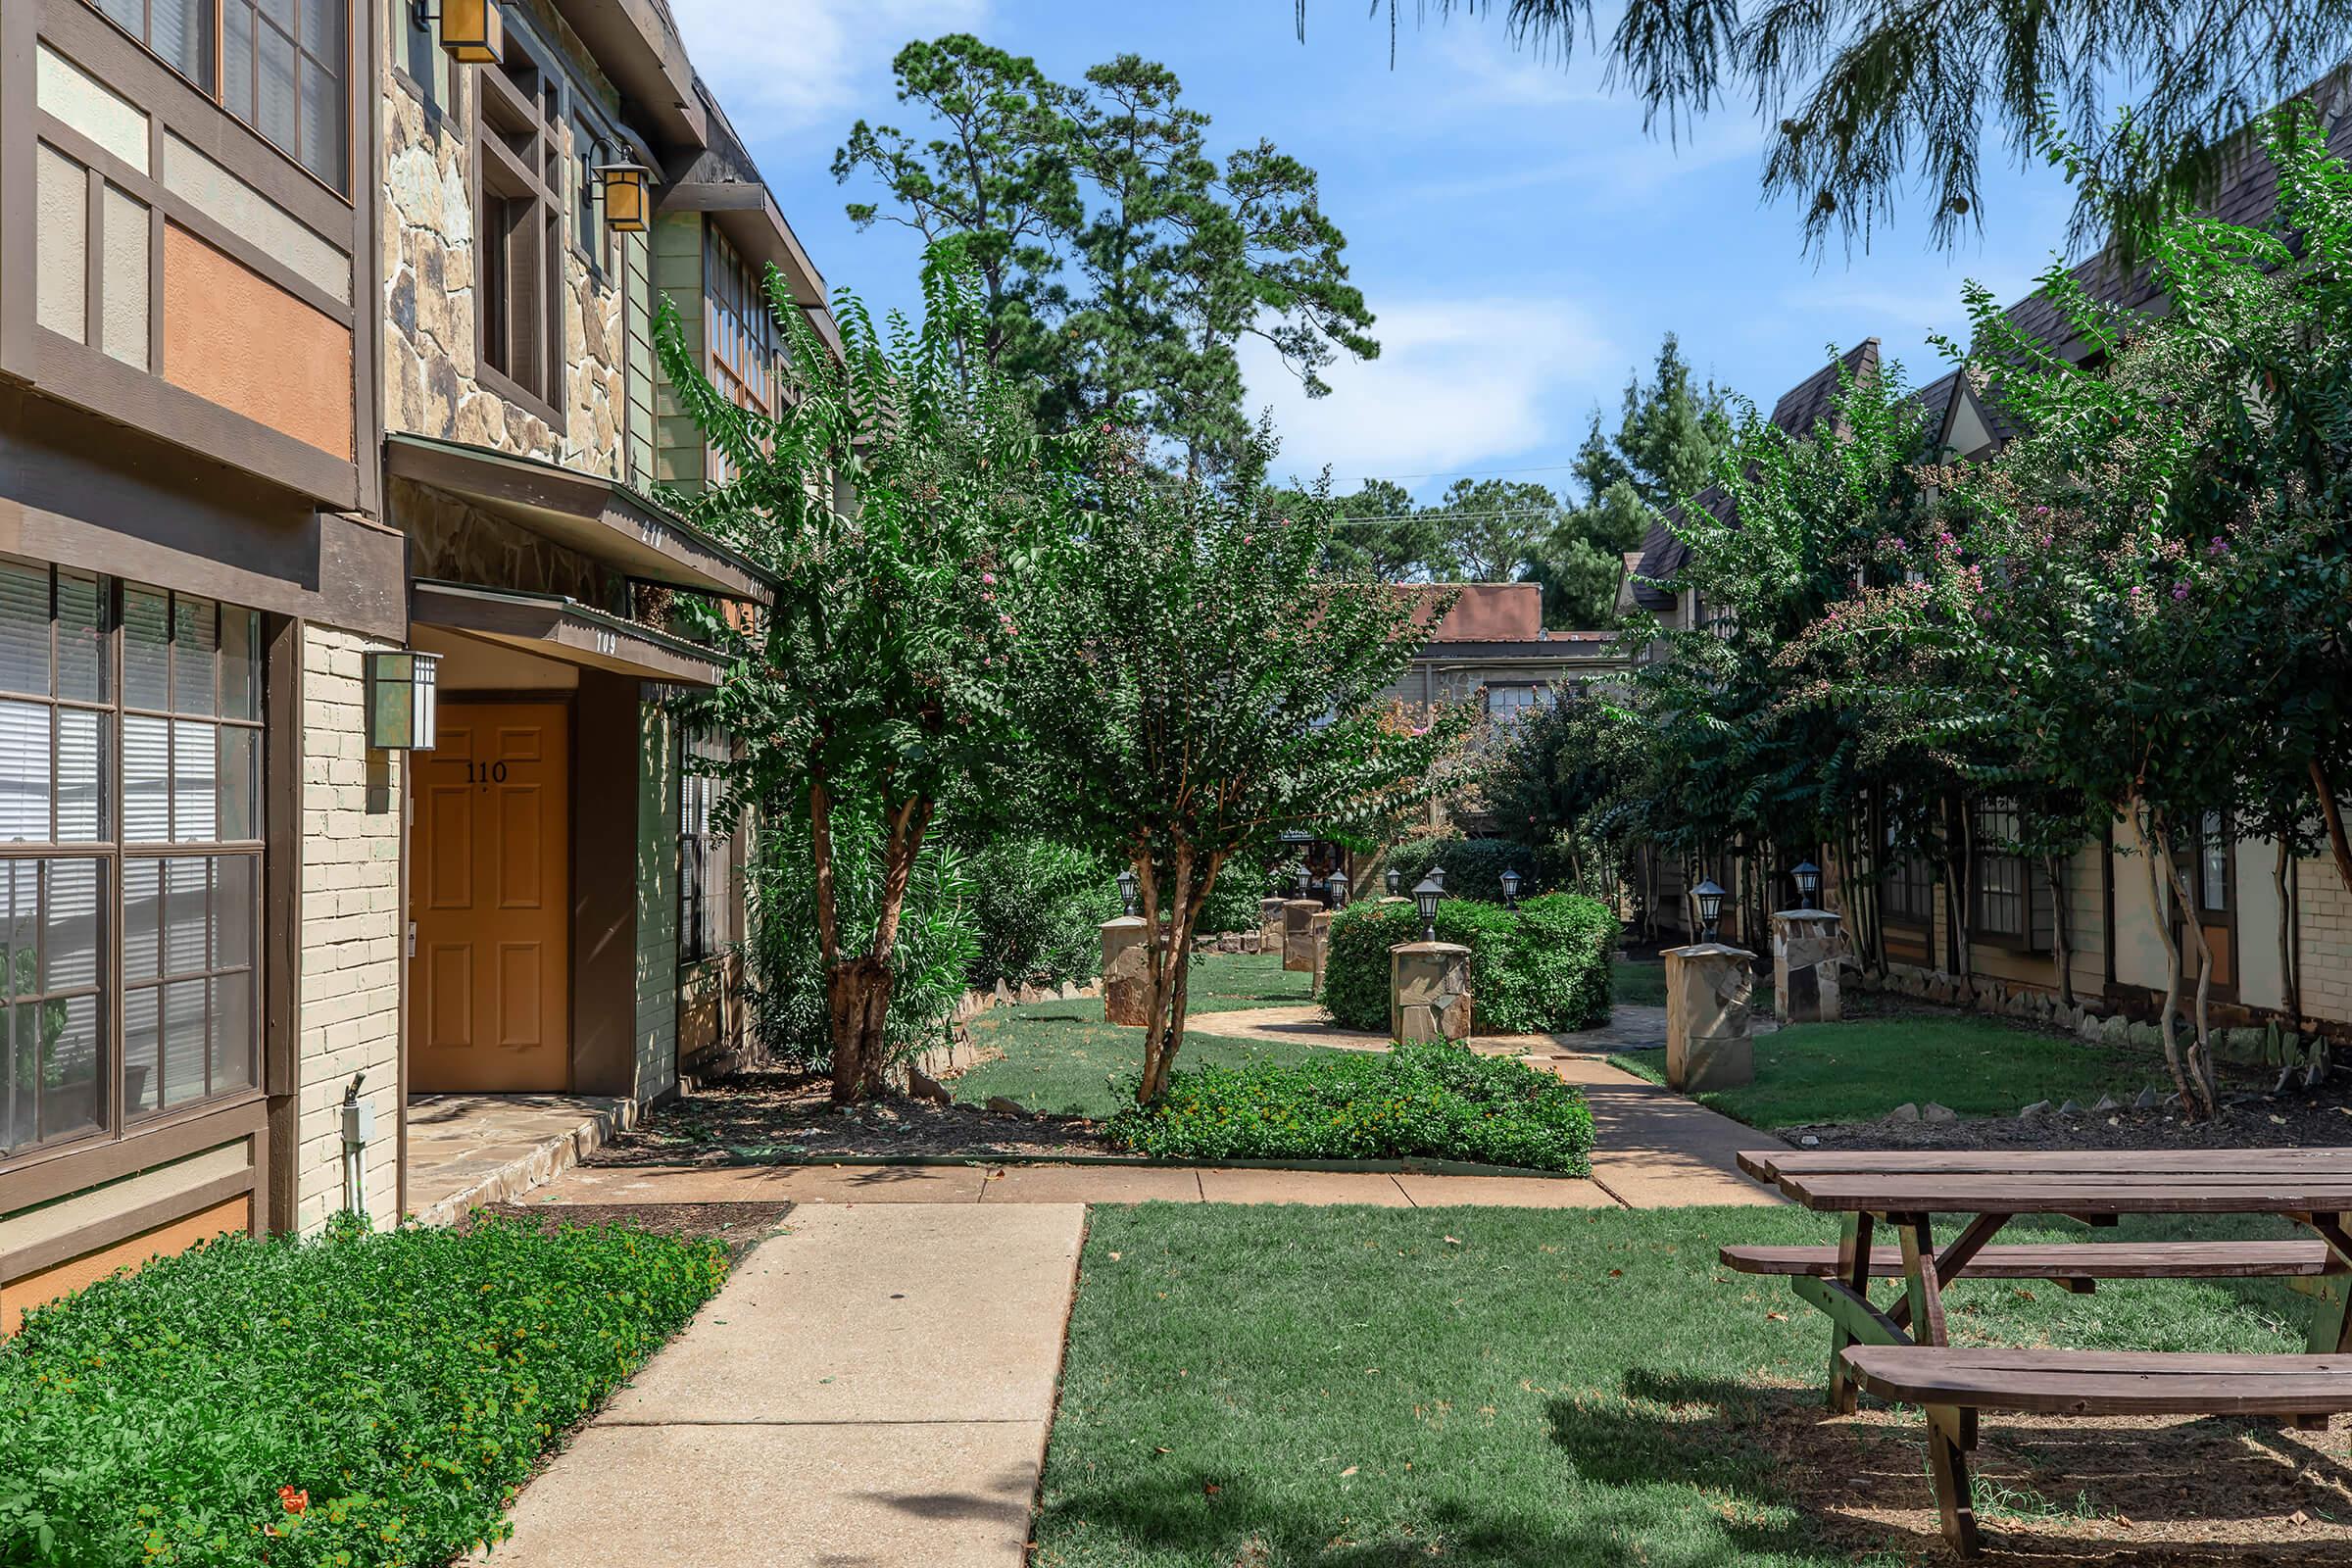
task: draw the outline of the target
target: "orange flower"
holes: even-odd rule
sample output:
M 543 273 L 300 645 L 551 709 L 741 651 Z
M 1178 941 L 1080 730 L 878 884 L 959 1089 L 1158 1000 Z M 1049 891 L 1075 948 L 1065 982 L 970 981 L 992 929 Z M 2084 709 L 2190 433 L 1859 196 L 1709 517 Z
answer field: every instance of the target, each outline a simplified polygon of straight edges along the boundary
M 299 1515 L 306 1511 L 309 1504 L 308 1490 L 297 1489 L 289 1484 L 278 1488 L 278 1497 L 285 1512 L 291 1515 Z

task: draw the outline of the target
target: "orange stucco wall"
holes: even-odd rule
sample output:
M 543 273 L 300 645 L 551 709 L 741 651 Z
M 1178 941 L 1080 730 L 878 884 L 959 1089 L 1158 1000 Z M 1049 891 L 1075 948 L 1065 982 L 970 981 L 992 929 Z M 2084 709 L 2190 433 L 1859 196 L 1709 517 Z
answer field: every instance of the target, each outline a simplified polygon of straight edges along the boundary
M 168 224 L 165 237 L 163 374 L 168 381 L 334 456 L 351 459 L 354 445 L 352 334 L 339 323 L 184 230 Z
M 175 1253 L 219 1235 L 248 1232 L 251 1228 L 251 1197 L 240 1196 L 85 1255 L 60 1263 L 0 1287 L 0 1334 L 14 1334 L 26 1310 L 79 1290 L 123 1267 L 134 1269 L 156 1256 Z

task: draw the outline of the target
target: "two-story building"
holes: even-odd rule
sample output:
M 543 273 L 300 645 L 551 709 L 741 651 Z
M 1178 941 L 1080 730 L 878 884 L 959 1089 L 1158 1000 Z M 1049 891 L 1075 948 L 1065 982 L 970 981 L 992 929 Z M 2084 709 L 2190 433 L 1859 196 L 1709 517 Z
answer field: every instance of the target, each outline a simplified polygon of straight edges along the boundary
M 0 14 L 0 821 L 7 1000 L 0 1015 L 0 1319 L 123 1264 L 225 1231 L 313 1231 L 349 1206 L 387 1226 L 406 1210 L 411 1102 L 438 1093 L 533 1092 L 642 1105 L 742 1037 L 727 945 L 741 925 L 736 844 L 712 829 L 710 788 L 683 760 L 723 740 L 681 733 L 663 700 L 723 673 L 710 652 L 669 629 L 676 595 L 709 595 L 751 614 L 769 592 L 760 569 L 664 508 L 657 490 L 719 475 L 665 391 L 651 325 L 666 293 L 708 373 L 743 401 L 774 407 L 783 356 L 759 281 L 771 263 L 827 338 L 823 286 L 657 0 L 331 1 L 11 0 Z

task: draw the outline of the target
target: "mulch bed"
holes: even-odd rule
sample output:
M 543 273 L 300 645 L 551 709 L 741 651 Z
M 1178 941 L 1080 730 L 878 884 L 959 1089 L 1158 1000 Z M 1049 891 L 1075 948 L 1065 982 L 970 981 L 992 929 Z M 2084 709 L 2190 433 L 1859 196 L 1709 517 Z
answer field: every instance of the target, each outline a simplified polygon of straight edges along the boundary
M 2048 1113 L 2033 1117 L 1970 1118 L 1946 1122 L 1896 1120 L 1782 1128 L 1778 1134 L 1791 1145 L 1851 1150 L 1948 1149 L 2001 1150 L 2203 1150 L 2352 1146 L 2352 1074 L 2339 1069 L 2313 1090 L 2229 1096 L 2218 1120 L 2188 1122 L 2173 1110 L 2122 1110 L 2075 1115 Z
M 1062 1155 L 1109 1153 L 1096 1123 L 1084 1118 L 992 1112 L 976 1106 L 899 1099 L 862 1106 L 837 1107 L 830 1102 L 829 1080 L 820 1074 L 757 1068 L 727 1079 L 700 1085 L 582 1161 L 591 1166 L 613 1166 L 786 1162 L 815 1156 Z

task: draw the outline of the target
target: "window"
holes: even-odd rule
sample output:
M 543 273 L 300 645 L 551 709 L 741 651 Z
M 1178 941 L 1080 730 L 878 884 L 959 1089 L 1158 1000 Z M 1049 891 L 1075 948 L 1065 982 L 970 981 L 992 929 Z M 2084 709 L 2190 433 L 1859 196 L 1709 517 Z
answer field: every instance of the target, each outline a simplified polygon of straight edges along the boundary
M 416 6 L 395 0 L 386 8 L 391 33 L 391 62 L 403 72 L 430 111 L 448 114 L 455 105 L 451 86 L 451 60 L 439 46 L 434 24 Z
M 478 68 L 480 115 L 477 141 L 480 196 L 478 261 L 481 278 L 479 359 L 513 390 L 539 404 L 554 423 L 562 370 L 559 302 L 561 294 L 564 176 L 557 135 L 559 89 L 551 76 L 534 66 L 510 35 L 507 65 Z
M 71 570 L 0 561 L 0 1155 L 123 1128 L 170 1109 L 253 1089 L 258 1080 L 258 961 L 261 863 L 261 626 L 255 612 Z
M 730 755 L 724 739 L 706 731 L 696 731 L 684 742 L 685 766 L 681 784 L 680 854 L 679 957 L 681 964 L 697 963 L 715 956 L 731 938 L 729 913 L 733 879 L 733 837 L 716 821 L 722 780 L 697 768 L 723 765 Z
M 1930 930 L 1934 923 L 1934 882 L 1931 864 L 1925 858 L 1906 854 L 1900 849 L 1901 832 L 1896 819 L 1905 807 L 1901 792 L 1890 793 L 1883 806 L 1880 832 L 1881 894 L 1883 919 L 1896 924 Z
M 171 67 L 337 192 L 350 195 L 349 120 L 349 0 L 92 0 L 98 9 Z
M 760 275 L 714 227 L 705 225 L 706 327 L 712 384 L 739 407 L 772 416 L 777 412 L 781 339 Z M 723 455 L 710 447 L 709 480 L 722 482 L 729 478 Z
M 2029 874 L 2027 861 L 2013 851 L 2021 833 L 2020 814 L 2014 801 L 1994 800 L 1977 806 L 1972 830 L 1972 855 L 1974 859 L 1972 928 L 1979 935 L 2029 941 Z
M 1542 707 L 1547 706 L 1545 689 L 1531 685 L 1491 685 L 1486 688 L 1486 708 L 1490 718 L 1499 724 L 1514 725 Z
M 2198 900 L 2201 909 L 2214 913 L 2225 913 L 2230 909 L 2231 845 L 2225 812 L 2209 811 L 2203 814 L 2198 847 Z

